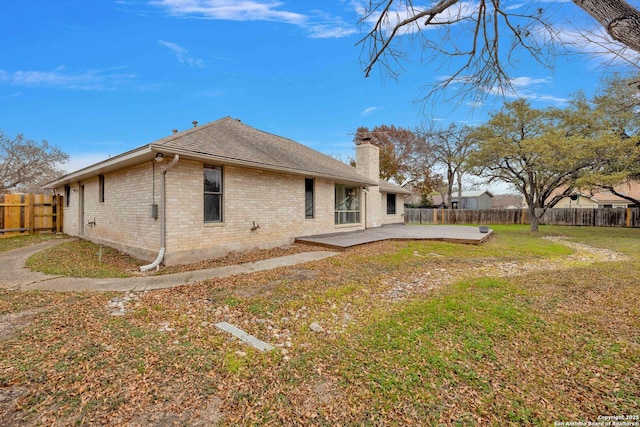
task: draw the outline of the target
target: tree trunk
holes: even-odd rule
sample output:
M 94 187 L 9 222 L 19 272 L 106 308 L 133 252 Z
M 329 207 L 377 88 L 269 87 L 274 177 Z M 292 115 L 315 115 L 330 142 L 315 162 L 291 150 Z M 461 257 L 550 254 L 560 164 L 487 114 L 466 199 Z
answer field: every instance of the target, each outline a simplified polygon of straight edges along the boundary
M 447 182 L 448 209 L 452 209 L 453 208 L 452 203 L 452 198 L 454 182 L 455 175 L 454 175 L 453 171 L 449 170 L 447 172 L 447 176 L 448 184 Z M 458 203 L 460 202 L 458 199 Z
M 535 206 L 533 204 L 529 204 L 528 208 L 529 212 L 530 224 L 530 231 L 533 232 L 538 232 L 539 230 L 539 219 L 536 214 L 535 210 Z
M 613 39 L 640 53 L 640 12 L 624 0 L 573 0 L 574 3 L 585 11 L 599 22 Z
M 462 188 L 461 175 L 460 171 L 458 171 L 456 172 L 457 178 L 457 182 L 458 186 L 457 191 L 458 189 L 458 202 L 459 206 L 458 207 L 460 210 L 462 207 Z

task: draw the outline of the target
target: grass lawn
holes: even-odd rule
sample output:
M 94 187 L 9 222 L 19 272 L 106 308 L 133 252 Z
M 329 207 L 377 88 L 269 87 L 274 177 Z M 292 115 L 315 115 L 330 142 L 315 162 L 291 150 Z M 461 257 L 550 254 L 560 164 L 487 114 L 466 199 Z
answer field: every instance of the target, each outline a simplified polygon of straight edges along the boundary
M 53 234 L 37 234 L 33 235 L 29 235 L 19 236 L 7 238 L 0 238 L 0 252 L 3 252 L 16 249 L 27 246 L 43 242 L 47 240 L 54 239 L 59 237 Z
M 481 247 L 437 242 L 385 242 L 358 247 L 322 261 L 172 289 L 137 293 L 68 293 L 0 291 L 0 425 L 328 425 L 552 425 L 558 421 L 593 422 L 606 415 L 640 416 L 640 229 L 543 226 L 537 235 L 520 226 L 495 226 L 496 235 Z M 212 326 L 223 319 L 274 345 L 278 350 L 260 354 Z M 116 302 L 126 307 L 125 315 L 111 315 Z M 322 326 L 323 333 L 310 330 L 312 322 Z M 116 270 L 127 269 L 117 261 Z

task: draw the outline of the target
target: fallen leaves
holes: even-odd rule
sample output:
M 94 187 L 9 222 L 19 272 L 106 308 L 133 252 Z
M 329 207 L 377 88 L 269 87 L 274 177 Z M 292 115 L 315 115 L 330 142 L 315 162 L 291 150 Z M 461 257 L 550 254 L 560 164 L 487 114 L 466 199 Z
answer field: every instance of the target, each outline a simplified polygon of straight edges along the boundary
M 22 325 L 0 340 L 0 425 L 225 425 L 470 424 L 546 424 L 557 420 L 634 410 L 640 378 L 637 371 L 639 299 L 637 262 L 596 263 L 598 255 L 581 256 L 579 246 L 574 258 L 517 257 L 505 250 L 504 257 L 481 258 L 465 257 L 465 246 L 385 241 L 349 250 L 333 258 L 309 264 L 203 282 L 197 285 L 137 293 L 94 293 L 0 292 L 0 314 L 26 317 Z M 277 347 L 268 354 L 258 352 L 213 327 L 224 320 Z M 286 252 L 269 251 L 235 256 L 221 262 L 245 262 Z M 313 332 L 309 327 L 315 323 L 325 332 Z M 501 244 L 497 235 L 491 245 Z

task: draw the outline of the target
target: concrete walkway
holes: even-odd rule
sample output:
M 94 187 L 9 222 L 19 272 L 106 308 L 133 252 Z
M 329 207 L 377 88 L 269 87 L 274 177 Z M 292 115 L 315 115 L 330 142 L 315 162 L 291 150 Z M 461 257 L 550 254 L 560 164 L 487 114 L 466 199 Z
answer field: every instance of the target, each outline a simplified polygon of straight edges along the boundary
M 355 246 L 385 240 L 433 240 L 469 244 L 481 244 L 491 236 L 494 230 L 490 230 L 486 233 L 481 233 L 478 226 L 417 225 L 392 224 L 377 228 L 373 228 L 346 233 L 336 233 L 303 237 L 296 238 L 296 243 L 305 243 L 337 249 L 344 249 Z
M 337 252 L 318 251 L 306 252 L 254 262 L 175 274 L 121 278 L 96 279 L 90 278 L 72 278 L 47 275 L 32 271 L 24 267 L 27 258 L 33 254 L 55 245 L 68 241 L 70 239 L 52 239 L 42 243 L 6 252 L 0 253 L 0 288 L 15 290 L 86 291 L 139 291 L 168 288 L 200 282 L 205 280 L 274 269 L 319 260 L 337 255 Z M 481 244 L 492 234 L 492 229 L 487 233 L 481 233 L 477 227 L 463 226 L 418 226 L 397 224 L 354 232 L 305 237 L 296 239 L 297 242 L 306 243 L 340 249 L 383 240 L 437 240 L 461 243 Z
M 145 276 L 126 278 L 95 279 L 91 278 L 71 278 L 47 275 L 32 271 L 24 267 L 27 258 L 33 254 L 68 240 L 64 239 L 56 239 L 11 251 L 0 253 L 0 288 L 15 290 L 81 291 L 139 291 L 169 288 L 197 283 L 208 279 L 219 278 L 268 270 L 319 260 L 337 255 L 337 253 L 324 251 L 304 252 L 286 256 L 248 263 L 188 272 L 155 276 Z

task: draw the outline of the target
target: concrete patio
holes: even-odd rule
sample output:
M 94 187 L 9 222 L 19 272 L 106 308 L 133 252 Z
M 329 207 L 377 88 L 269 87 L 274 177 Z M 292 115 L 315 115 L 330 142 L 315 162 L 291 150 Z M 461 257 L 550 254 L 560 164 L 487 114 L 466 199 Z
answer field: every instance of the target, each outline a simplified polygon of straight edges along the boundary
M 344 249 L 355 246 L 385 240 L 432 240 L 466 244 L 481 244 L 493 234 L 493 230 L 489 229 L 487 233 L 482 233 L 477 226 L 414 225 L 394 224 L 381 227 L 344 233 L 337 233 L 300 237 L 296 238 L 297 243 L 318 245 L 335 249 Z

